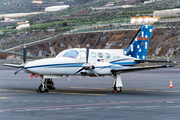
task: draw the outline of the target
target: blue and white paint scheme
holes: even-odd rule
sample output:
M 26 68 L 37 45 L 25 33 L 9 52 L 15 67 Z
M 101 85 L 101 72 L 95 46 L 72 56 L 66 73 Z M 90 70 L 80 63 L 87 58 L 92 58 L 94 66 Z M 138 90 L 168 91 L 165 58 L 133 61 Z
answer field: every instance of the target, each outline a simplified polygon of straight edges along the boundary
M 147 55 L 149 45 L 152 33 L 153 27 L 154 26 L 142 25 L 141 30 L 140 28 L 139 32 L 132 42 L 124 49 L 124 53 L 125 55 L 140 59 L 144 59 L 142 60 L 146 59 L 146 55 Z
M 107 75 L 111 75 L 115 77 L 113 83 L 113 87 L 115 91 L 121 91 L 123 86 L 122 83 L 121 79 L 120 74 L 126 72 L 131 72 L 141 70 L 154 69 L 156 68 L 169 67 L 165 65 L 163 66 L 140 67 L 131 67 L 142 62 L 146 60 L 146 57 L 151 37 L 153 28 L 153 26 L 143 25 L 142 25 L 141 29 L 140 29 L 131 42 L 125 49 L 89 49 L 88 45 L 87 48 L 79 48 L 69 49 L 65 50 L 58 54 L 55 58 L 51 58 L 32 61 L 30 62 L 26 62 L 25 56 L 24 59 L 24 63 L 20 65 L 4 64 L 4 66 L 16 67 L 20 69 L 13 74 L 17 74 L 20 70 L 24 70 L 25 72 L 30 73 L 33 75 L 38 75 L 42 78 L 40 87 L 39 88 L 40 91 L 44 91 L 47 87 L 47 82 L 53 78 L 58 77 L 65 75 L 68 77 L 69 75 L 96 76 L 98 77 Z M 26 54 L 26 52 L 23 53 Z M 45 79 L 45 81 L 42 80 Z

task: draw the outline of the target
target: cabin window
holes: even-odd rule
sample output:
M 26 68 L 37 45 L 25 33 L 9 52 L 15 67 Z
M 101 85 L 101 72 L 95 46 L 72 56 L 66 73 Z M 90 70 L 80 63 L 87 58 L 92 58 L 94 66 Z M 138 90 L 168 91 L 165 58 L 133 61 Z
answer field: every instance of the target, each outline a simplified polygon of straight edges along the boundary
M 105 54 L 106 58 L 110 58 L 110 54 L 108 53 Z
M 117 54 L 117 58 L 120 58 L 120 56 L 121 55 Z
M 95 52 L 91 52 L 91 55 L 94 59 L 96 57 L 96 53 Z
M 102 53 L 98 53 L 99 58 L 102 58 L 103 56 L 103 54 Z
M 115 58 L 116 58 L 116 56 L 113 52 L 112 54 L 112 57 Z
M 70 50 L 66 52 L 63 56 L 63 57 L 76 58 L 78 56 L 78 52 L 75 50 Z

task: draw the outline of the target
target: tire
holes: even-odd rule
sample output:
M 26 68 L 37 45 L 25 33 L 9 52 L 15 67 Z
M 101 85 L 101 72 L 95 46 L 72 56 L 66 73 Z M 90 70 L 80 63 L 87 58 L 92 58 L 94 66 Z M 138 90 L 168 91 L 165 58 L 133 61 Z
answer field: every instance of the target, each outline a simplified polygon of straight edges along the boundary
M 53 81 L 49 81 L 46 83 L 50 85 L 47 85 L 47 88 L 52 89 L 54 89 L 54 82 Z
M 46 91 L 45 90 L 45 87 L 44 89 L 42 83 L 39 87 L 39 91 L 42 92 Z
M 121 87 L 116 87 L 116 89 L 118 92 L 121 91 Z

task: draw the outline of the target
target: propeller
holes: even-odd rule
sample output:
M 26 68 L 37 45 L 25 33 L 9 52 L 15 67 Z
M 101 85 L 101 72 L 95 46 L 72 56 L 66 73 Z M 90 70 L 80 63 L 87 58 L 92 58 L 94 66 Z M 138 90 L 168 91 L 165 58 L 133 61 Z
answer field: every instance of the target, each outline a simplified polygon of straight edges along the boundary
M 23 57 L 23 61 L 24 63 L 20 65 L 20 70 L 19 68 L 16 72 L 15 71 L 13 75 L 15 75 L 20 71 L 23 69 L 24 69 L 24 67 L 26 64 L 26 46 L 24 46 Z
M 85 69 L 85 70 L 89 70 L 93 73 L 98 77 L 100 76 L 92 69 L 96 68 L 92 65 L 90 65 L 92 64 L 88 62 L 89 52 L 89 44 L 87 44 L 86 51 L 86 63 L 81 66 L 83 67 L 74 74 L 74 75 Z

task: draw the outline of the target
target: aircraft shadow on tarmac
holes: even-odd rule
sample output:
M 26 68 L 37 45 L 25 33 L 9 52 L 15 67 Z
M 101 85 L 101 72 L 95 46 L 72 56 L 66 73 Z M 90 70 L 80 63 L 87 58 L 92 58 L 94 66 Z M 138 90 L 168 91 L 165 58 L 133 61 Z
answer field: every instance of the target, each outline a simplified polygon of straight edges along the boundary
M 172 92 L 167 90 L 159 90 L 151 89 L 153 90 L 147 89 L 124 89 L 124 91 L 122 92 L 113 93 L 111 89 L 106 89 L 106 88 L 98 90 L 96 89 L 72 89 L 72 88 L 51 90 L 48 92 L 43 92 L 41 93 L 36 91 L 36 89 L 31 89 L 23 88 L 19 89 L 15 88 L 10 88 L 12 89 L 1 89 L 0 92 L 3 93 L 1 92 L 5 91 L 9 93 L 20 94 L 18 93 L 29 94 L 54 94 L 61 95 L 59 94 L 64 95 L 62 94 L 71 95 L 95 95 L 99 96 L 112 95 L 133 95 L 150 96 L 170 96 L 175 94 L 179 94 L 178 91 L 173 92 L 172 90 Z

